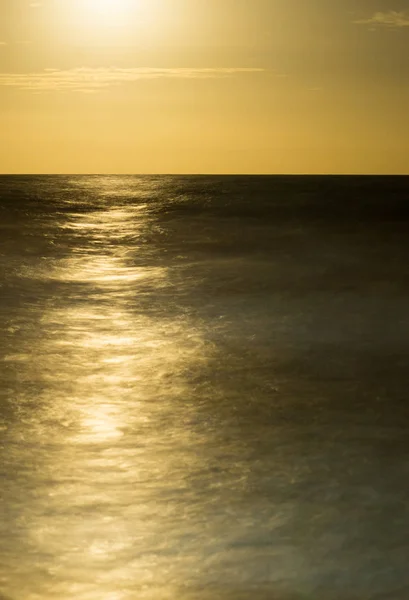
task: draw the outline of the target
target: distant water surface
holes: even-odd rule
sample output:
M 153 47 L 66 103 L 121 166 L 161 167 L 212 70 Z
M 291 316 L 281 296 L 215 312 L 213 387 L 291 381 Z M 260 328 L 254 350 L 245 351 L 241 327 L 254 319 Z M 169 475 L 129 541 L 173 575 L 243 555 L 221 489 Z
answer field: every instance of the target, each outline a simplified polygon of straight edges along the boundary
M 152 177 L 88 176 L 0 177 L 0 186 L 0 597 L 9 600 L 359 600 L 407 600 L 409 596 L 409 235 L 409 177 Z

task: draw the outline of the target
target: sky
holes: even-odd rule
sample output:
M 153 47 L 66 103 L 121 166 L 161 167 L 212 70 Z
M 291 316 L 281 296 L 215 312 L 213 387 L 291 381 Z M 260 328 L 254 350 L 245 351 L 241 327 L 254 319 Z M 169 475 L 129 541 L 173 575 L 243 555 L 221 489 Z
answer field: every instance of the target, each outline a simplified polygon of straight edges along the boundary
M 246 173 L 289 174 L 338 173 L 409 174 L 409 0 L 0 0 L 0 173 Z

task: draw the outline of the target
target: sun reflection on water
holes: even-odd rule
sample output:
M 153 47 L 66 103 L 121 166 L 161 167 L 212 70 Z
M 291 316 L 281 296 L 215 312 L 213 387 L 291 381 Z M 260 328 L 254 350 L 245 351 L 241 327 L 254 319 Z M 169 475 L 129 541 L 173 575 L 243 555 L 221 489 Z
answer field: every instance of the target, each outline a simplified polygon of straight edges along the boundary
M 41 334 L 36 340 L 36 361 L 24 359 L 22 377 L 39 381 L 39 410 L 36 414 L 32 443 L 44 449 L 34 457 L 37 465 L 31 476 L 38 491 L 24 520 L 30 547 L 26 554 L 40 562 L 47 556 L 47 570 L 37 570 L 36 579 L 22 585 L 20 590 L 25 600 L 51 599 L 70 600 L 128 599 L 145 597 L 152 585 L 169 586 L 173 576 L 166 555 L 179 552 L 173 542 L 175 521 L 172 517 L 172 494 L 184 494 L 190 464 L 195 465 L 199 457 L 195 451 L 184 452 L 191 433 L 185 428 L 186 408 L 177 404 L 189 393 L 183 373 L 205 358 L 204 346 L 197 332 L 191 336 L 188 319 L 182 315 L 176 319 L 140 303 L 147 296 L 152 299 L 167 286 L 167 270 L 144 265 L 144 249 L 139 244 L 139 235 L 150 224 L 144 206 L 115 208 L 107 205 L 106 210 L 70 213 L 61 224 L 61 236 L 73 236 L 71 254 L 54 263 L 50 270 L 38 270 L 37 277 L 56 286 L 56 294 L 47 302 L 41 318 Z M 32 568 L 23 561 L 22 570 Z
M 80 435 L 79 441 L 94 443 L 109 441 L 121 437 L 123 433 L 120 428 L 120 422 L 114 406 L 98 404 L 94 407 L 90 407 L 85 410 L 81 422 L 81 427 L 84 431 Z

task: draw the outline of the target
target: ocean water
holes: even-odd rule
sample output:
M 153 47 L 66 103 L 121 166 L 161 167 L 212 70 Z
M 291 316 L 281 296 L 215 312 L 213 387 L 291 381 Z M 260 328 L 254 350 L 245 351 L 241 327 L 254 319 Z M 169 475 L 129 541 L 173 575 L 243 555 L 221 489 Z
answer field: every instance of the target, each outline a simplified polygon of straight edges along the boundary
M 130 177 L 110 176 L 16 177 L 0 177 L 0 599 L 5 600 L 407 600 L 409 596 L 409 178 L 335 177 Z

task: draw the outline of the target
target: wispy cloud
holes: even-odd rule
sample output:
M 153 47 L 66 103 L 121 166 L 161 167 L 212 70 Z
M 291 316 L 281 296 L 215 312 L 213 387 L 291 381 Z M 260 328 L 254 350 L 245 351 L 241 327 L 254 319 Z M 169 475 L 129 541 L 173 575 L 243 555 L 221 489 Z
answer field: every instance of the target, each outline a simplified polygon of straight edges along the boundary
M 0 73 L 0 86 L 5 86 L 34 91 L 72 91 L 88 93 L 95 92 L 104 88 L 133 83 L 141 80 L 167 78 L 172 79 L 199 79 L 222 78 L 239 75 L 264 72 L 263 68 L 108 68 L 99 68 L 95 69 L 89 68 L 77 68 L 68 70 L 47 69 L 36 73 Z
M 0 46 L 4 46 L 23 45 L 29 45 L 33 43 L 29 40 L 17 40 L 8 42 L 0 40 Z
M 390 11 L 386 12 L 377 12 L 373 14 L 370 18 L 363 19 L 355 21 L 356 24 L 371 25 L 385 26 L 390 28 L 394 28 L 409 27 L 409 13 L 405 11 Z

